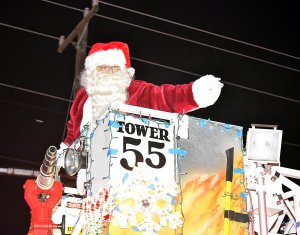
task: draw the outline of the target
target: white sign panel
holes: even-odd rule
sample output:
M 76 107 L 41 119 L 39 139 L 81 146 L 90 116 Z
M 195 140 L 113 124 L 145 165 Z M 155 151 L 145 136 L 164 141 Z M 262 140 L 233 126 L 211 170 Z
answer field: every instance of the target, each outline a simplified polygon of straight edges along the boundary
M 162 183 L 167 184 L 174 183 L 175 174 L 174 169 L 174 154 L 172 154 L 172 149 L 174 149 L 174 125 L 150 120 L 133 116 L 116 115 L 112 113 L 110 116 L 109 124 L 111 127 L 111 140 L 109 152 L 111 158 L 110 177 L 114 182 L 123 180 L 125 175 L 126 176 L 130 175 L 135 167 L 142 164 L 147 173 L 158 178 Z

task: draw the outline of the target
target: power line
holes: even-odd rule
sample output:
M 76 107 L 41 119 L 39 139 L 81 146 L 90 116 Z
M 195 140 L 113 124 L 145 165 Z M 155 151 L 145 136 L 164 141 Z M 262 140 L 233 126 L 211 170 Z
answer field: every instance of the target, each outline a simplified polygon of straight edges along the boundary
M 57 40 L 60 38 L 58 37 L 53 36 L 46 34 L 42 33 L 31 30 L 26 29 L 19 27 L 15 26 L 0 22 L 0 25 L 15 29 L 26 32 L 41 36 Z
M 210 45 L 210 44 L 203 43 L 176 35 L 164 32 L 150 28 L 131 23 L 130 23 L 126 21 L 120 20 L 106 16 L 97 14 L 95 14 L 95 16 L 116 22 L 128 25 L 134 27 L 142 29 L 148 31 L 156 33 L 181 40 L 199 45 L 207 47 L 224 52 L 235 55 L 243 57 L 257 61 L 268 64 L 286 69 L 297 72 L 300 72 L 300 70 L 288 66 L 280 65 L 282 64 L 275 63 L 265 60 L 250 56 L 240 53 L 229 50 L 222 48 Z M 82 12 L 83 10 L 77 8 L 62 4 L 54 2 L 47 0 L 40 0 L 44 2 L 45 2 L 62 7 Z
M 47 97 L 54 99 L 56 99 L 69 102 L 74 102 L 71 100 L 60 97 L 51 95 L 44 93 L 31 90 L 15 86 L 3 83 L 0 83 L 0 86 L 2 86 L 14 89 L 23 91 L 31 93 L 38 95 L 44 96 Z
M 127 8 L 117 5 L 113 4 L 100 0 L 99 1 L 99 3 L 113 7 L 127 11 L 137 14 L 145 16 L 162 21 L 172 24 L 176 25 L 193 30 L 211 35 L 239 43 L 257 48 L 268 51 L 278 54 L 286 56 L 292 58 L 300 60 L 300 58 L 292 55 L 274 50 L 243 41 L 229 37 L 222 35 L 218 34 L 205 30 L 191 26 L 177 22 L 173 21 L 163 18 L 148 14 L 138 11 Z
M 36 109 L 44 111 L 49 112 L 60 114 L 64 114 L 66 113 L 62 112 L 46 108 L 42 108 L 38 106 L 30 105 L 22 103 L 16 102 L 9 100 L 4 99 L 0 99 L 0 103 L 3 102 L 1 103 L 5 103 L 21 106 L 28 108 Z
M 282 144 L 289 145 L 291 146 L 300 148 L 300 144 L 296 144 L 287 142 L 282 142 Z
M 70 9 L 81 12 L 83 12 L 85 11 L 78 8 L 73 7 L 63 4 L 47 0 L 40 0 L 43 2 L 49 3 L 55 5 Z
M 250 56 L 240 53 L 229 50 L 222 48 L 214 46 L 204 43 L 186 38 L 172 34 L 153 29 L 135 24 L 109 17 L 102 15 L 96 14 L 95 16 L 113 21 L 136 27 L 149 31 L 167 36 L 185 41 L 199 45 L 207 47 L 224 52 L 235 55 L 243 57 L 257 61 L 272 65 L 290 70 L 297 72 L 300 72 L 300 70 L 287 66 L 275 63 L 265 60 Z
M 236 87 L 250 91 L 263 94 L 282 99 L 293 102 L 298 103 L 300 103 L 300 101 L 298 100 L 282 96 L 272 93 L 263 91 L 245 86 L 229 82 L 222 80 L 222 83 L 232 86 Z M 153 62 L 137 58 L 133 57 L 131 57 L 131 59 L 145 63 L 172 70 L 176 71 L 190 75 L 193 75 L 198 77 L 202 76 L 202 75 L 184 70 L 175 68 L 170 66 L 168 66 Z
M 282 96 L 272 93 L 263 91 L 245 86 L 229 82 L 224 81 L 221 81 L 225 84 L 243 89 L 250 91 L 251 91 L 278 98 L 297 103 L 300 103 L 300 101 L 298 100 Z M 186 74 L 196 76 L 198 77 L 202 75 L 199 75 L 199 74 L 180 69 L 169 66 L 154 62 L 134 57 L 131 57 L 131 59 L 145 63 L 149 64 L 168 69 Z M 2 83 L 0 83 L 0 85 L 25 91 L 40 95 L 46 96 L 52 98 L 58 99 L 69 102 L 73 102 L 70 100 L 63 98 L 43 93 L 30 90 L 10 85 Z M 23 31 L 30 32 L 30 30 L 21 30 Z M 16 29 L 20 27 L 10 27 Z M 41 34 L 39 35 L 43 35 L 45 34 Z M 41 0 L 44 1 L 46 0 Z M 51 35 L 46 35 L 49 36 Z
M 12 161 L 23 163 L 35 165 L 42 165 L 39 163 L 35 162 L 21 159 L 10 157 L 5 156 L 1 155 L 0 154 L 0 159 L 2 159 Z

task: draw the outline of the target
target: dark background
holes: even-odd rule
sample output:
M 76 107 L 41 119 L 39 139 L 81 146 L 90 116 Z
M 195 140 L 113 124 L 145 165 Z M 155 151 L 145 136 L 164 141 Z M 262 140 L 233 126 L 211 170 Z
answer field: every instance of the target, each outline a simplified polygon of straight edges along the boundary
M 299 169 L 300 145 L 299 131 L 300 81 L 300 64 L 299 3 L 295 1 L 222 1 L 217 0 L 183 1 L 175 1 L 107 0 L 110 3 L 173 21 L 203 30 L 201 31 L 177 25 L 113 7 L 103 3 L 99 5 L 98 15 L 93 18 L 89 24 L 88 43 L 90 47 L 94 42 L 122 41 L 129 43 L 131 51 L 132 65 L 136 70 L 136 78 L 157 84 L 170 83 L 174 84 L 187 83 L 196 79 L 201 75 L 210 74 L 220 77 L 225 84 L 220 97 L 216 104 L 208 108 L 195 111 L 190 115 L 244 127 L 244 136 L 251 123 L 276 124 L 283 132 L 283 141 L 281 155 L 282 166 Z M 61 0 L 56 2 L 73 7 L 72 9 L 37 0 L 15 1 L 3 1 L 0 8 L 1 16 L 1 73 L 0 96 L 0 121 L 2 125 L 0 133 L 0 168 L 11 167 L 38 170 L 43 160 L 46 149 L 51 145 L 59 146 L 65 134 L 66 121 L 74 76 L 75 60 L 75 48 L 70 44 L 62 54 L 57 53 L 58 37 L 62 35 L 67 36 L 82 18 L 82 10 L 86 7 L 91 7 L 91 1 Z M 23 198 L 23 184 L 27 178 L 14 176 L 0 175 L 2 211 L 0 219 L 1 223 L 1 234 L 27 234 L 30 222 L 30 211 Z M 281 54 L 217 36 L 224 36 L 284 53 Z M 140 27 L 124 24 L 125 21 Z M 218 35 L 207 34 L 204 30 Z

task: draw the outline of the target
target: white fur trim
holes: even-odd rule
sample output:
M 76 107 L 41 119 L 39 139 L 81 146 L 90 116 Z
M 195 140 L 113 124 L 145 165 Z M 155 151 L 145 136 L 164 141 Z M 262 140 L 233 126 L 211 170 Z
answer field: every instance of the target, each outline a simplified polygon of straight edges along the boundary
M 68 148 L 68 145 L 63 142 L 60 143 L 60 148 L 58 149 L 63 149 L 63 150 Z
M 201 94 L 199 94 L 199 88 L 201 88 L 201 83 L 200 79 L 196 79 L 198 80 L 194 81 L 192 88 L 193 95 L 194 99 L 199 106 L 201 108 L 202 108 L 201 105 Z
M 57 159 L 56 166 L 59 167 L 64 167 L 65 151 L 69 146 L 62 142 L 60 145 L 60 147 L 57 151 Z
M 82 120 L 80 126 L 80 130 L 83 130 L 84 125 L 86 125 L 86 124 L 91 122 L 92 118 L 92 101 L 90 97 L 88 97 L 88 98 L 84 104 L 83 109 L 83 115 Z
M 132 78 L 135 73 L 135 69 L 131 67 L 127 69 L 129 76 Z
M 85 61 L 85 68 L 88 69 L 94 69 L 96 66 L 101 65 L 111 65 L 120 66 L 122 69 L 126 64 L 126 59 L 124 54 L 122 50 L 118 49 L 107 49 L 109 50 L 104 50 L 97 52 L 94 53 L 88 56 Z

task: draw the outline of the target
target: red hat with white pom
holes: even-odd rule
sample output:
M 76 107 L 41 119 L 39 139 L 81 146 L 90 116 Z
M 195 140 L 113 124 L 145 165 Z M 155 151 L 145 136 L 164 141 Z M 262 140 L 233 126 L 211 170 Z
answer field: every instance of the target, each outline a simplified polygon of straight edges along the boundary
M 127 44 L 126 43 L 114 41 L 115 42 L 103 43 L 97 43 L 93 45 L 85 61 L 85 69 L 93 70 L 98 66 L 103 65 L 114 66 L 118 66 L 122 69 L 126 68 L 131 75 L 135 74 L 134 73 L 134 70 L 131 66 L 130 59 L 129 48 Z

